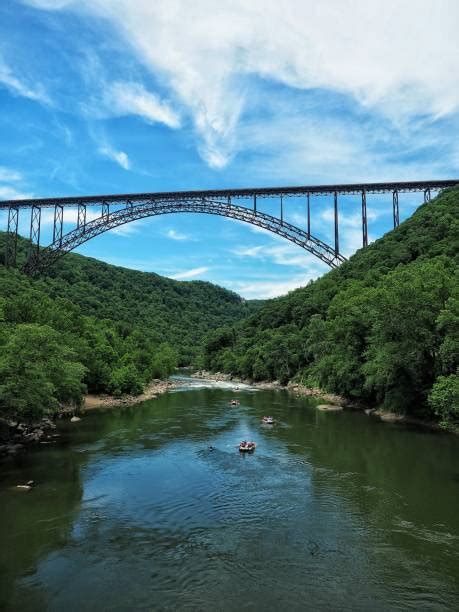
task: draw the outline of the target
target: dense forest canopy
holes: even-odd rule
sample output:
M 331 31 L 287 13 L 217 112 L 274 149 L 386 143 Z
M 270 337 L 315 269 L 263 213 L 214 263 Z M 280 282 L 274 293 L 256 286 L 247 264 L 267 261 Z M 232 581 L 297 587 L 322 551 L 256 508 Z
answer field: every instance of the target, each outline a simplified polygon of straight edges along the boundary
M 411 218 L 364 250 L 358 251 L 350 260 L 306 287 L 266 303 L 259 311 L 244 321 L 212 331 L 206 339 L 202 360 L 206 368 L 230 373 L 254 380 L 276 379 L 284 383 L 292 379 L 371 404 L 382 404 L 390 410 L 426 417 L 436 417 L 446 424 L 459 418 L 459 381 L 457 373 L 459 345 L 459 292 L 458 273 L 459 243 L 459 187 L 442 192 L 435 200 L 420 207 Z
M 150 379 L 168 376 L 178 365 L 190 365 L 194 360 L 203 337 L 209 330 L 242 319 L 258 308 L 257 302 L 247 302 L 231 292 L 206 282 L 179 282 L 156 275 L 117 267 L 75 254 L 69 254 L 58 262 L 46 275 L 33 279 L 0 264 L 0 410 L 5 413 L 35 416 L 55 410 L 61 402 L 80 403 L 85 389 L 97 393 L 106 392 L 118 395 L 126 393 L 139 394 Z M 28 241 L 19 239 L 19 261 L 24 262 Z M 3 258 L 5 235 L 0 233 L 0 252 Z

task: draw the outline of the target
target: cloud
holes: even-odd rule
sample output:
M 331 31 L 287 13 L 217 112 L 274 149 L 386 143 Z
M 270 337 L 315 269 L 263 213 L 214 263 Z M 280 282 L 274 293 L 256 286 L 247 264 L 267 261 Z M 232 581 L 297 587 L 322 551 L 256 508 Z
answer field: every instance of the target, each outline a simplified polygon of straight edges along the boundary
M 196 276 L 201 276 L 206 273 L 209 269 L 208 267 L 197 267 L 199 268 L 194 268 L 189 270 L 172 275 L 170 277 L 176 280 L 183 280 L 198 277 Z
M 259 257 L 263 252 L 264 247 L 260 245 L 258 246 L 250 246 L 252 247 L 241 246 L 231 250 L 232 253 L 238 256 L 243 257 Z
M 135 234 L 139 233 L 141 227 L 145 224 L 146 220 L 140 220 L 136 221 L 132 221 L 123 225 L 117 227 L 110 230 L 111 233 L 117 235 L 124 237 L 129 237 Z
M 259 280 L 247 282 L 226 282 L 225 285 L 247 299 L 269 299 L 283 295 L 297 288 L 307 285 L 311 277 L 302 275 L 304 276 L 296 276 L 278 281 L 264 280 Z
M 169 229 L 164 235 L 168 238 L 169 238 L 176 241 L 185 241 L 194 240 L 189 235 L 182 233 L 179 232 L 173 229 Z
M 0 201 L 16 200 L 27 199 L 33 197 L 32 193 L 23 192 L 18 190 L 14 187 L 7 185 L 0 185 Z
M 124 82 L 118 81 L 108 86 L 105 96 L 107 107 L 115 114 L 123 115 L 126 114 L 137 115 L 151 123 L 162 123 L 171 128 L 178 128 L 180 125 L 180 119 L 177 113 L 165 102 L 160 99 L 157 95 L 146 90 L 142 84 L 133 82 Z
M 51 104 L 51 100 L 41 85 L 31 86 L 14 74 L 11 68 L 5 63 L 0 56 L 0 84 L 2 84 L 13 94 L 46 104 Z
M 146 68 L 168 88 L 175 100 L 191 116 L 199 141 L 199 152 L 212 168 L 223 168 L 246 145 L 239 132 L 240 123 L 256 112 L 263 114 L 266 97 L 266 85 L 279 84 L 295 96 L 295 92 L 331 92 L 353 100 L 362 115 L 370 111 L 386 118 L 402 132 L 406 123 L 422 117 L 431 122 L 457 112 L 459 105 L 459 48 L 457 41 L 456 25 L 459 19 L 459 4 L 454 0 L 423 0 L 400 2 L 396 0 L 330 0 L 326 3 L 270 0 L 220 0 L 217 10 L 212 0 L 200 0 L 193 3 L 175 0 L 136 0 L 29 0 L 34 6 L 49 9 L 71 8 L 107 20 L 123 38 Z M 133 96 L 124 96 L 124 104 L 143 116 L 158 116 L 158 101 L 138 102 L 145 97 L 138 92 Z M 357 120 L 347 139 L 340 139 L 330 151 L 333 158 L 341 153 L 348 157 L 355 149 L 352 140 L 360 128 Z M 252 122 L 257 131 L 270 126 L 270 116 Z M 298 103 L 308 112 L 304 99 Z
M 22 174 L 19 172 L 15 170 L 1 166 L 0 167 L 0 182 L 13 182 L 20 181 L 22 178 Z
M 25 192 L 19 189 L 17 183 L 23 181 L 23 176 L 19 171 L 2 166 L 0 166 L 0 201 L 5 200 L 10 200 L 27 199 L 33 197 L 32 193 Z
M 302 248 L 292 244 L 286 243 L 284 239 L 280 238 L 281 244 L 268 244 L 248 247 L 244 245 L 231 250 L 234 255 L 244 258 L 251 258 L 270 262 L 278 265 L 287 266 L 294 266 L 308 271 L 312 278 L 317 276 L 324 271 L 328 270 L 328 266 L 317 259 Z
M 131 164 L 127 154 L 122 151 L 118 151 L 114 149 L 109 145 L 105 144 L 105 145 L 99 148 L 99 152 L 106 157 L 117 163 L 119 165 L 125 170 L 130 170 Z

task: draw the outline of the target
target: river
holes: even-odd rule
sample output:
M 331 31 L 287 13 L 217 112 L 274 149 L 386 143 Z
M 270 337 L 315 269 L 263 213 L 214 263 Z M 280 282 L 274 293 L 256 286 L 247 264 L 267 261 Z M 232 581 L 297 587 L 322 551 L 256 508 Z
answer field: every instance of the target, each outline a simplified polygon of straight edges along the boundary
M 184 610 L 252 611 L 291 610 L 454 610 L 459 602 L 459 464 L 459 439 L 379 422 L 356 412 L 321 413 L 312 399 L 291 397 L 286 392 L 231 388 L 230 384 L 208 383 L 182 378 L 182 387 L 134 407 L 89 413 L 78 423 L 62 422 L 59 442 L 39 446 L 13 460 L 0 464 L 0 609 L 21 611 Z M 240 454 L 235 446 L 242 439 L 255 439 L 258 449 L 251 455 Z M 28 493 L 16 489 L 14 485 L 33 479 L 38 485 Z M 260 420 L 265 413 L 275 416 L 275 426 L 261 425 Z M 229 406 L 230 398 L 240 397 L 240 406 Z

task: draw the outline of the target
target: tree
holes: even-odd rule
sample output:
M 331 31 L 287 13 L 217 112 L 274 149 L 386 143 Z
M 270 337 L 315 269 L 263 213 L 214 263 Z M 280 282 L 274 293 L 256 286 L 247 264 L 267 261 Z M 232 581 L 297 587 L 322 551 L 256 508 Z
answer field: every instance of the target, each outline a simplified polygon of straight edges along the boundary
M 6 414 L 31 419 L 55 412 L 60 403 L 73 403 L 77 406 L 81 404 L 85 387 L 82 382 L 85 372 L 84 366 L 77 361 L 75 352 L 63 344 L 61 335 L 50 327 L 33 324 L 20 324 L 14 328 L 2 350 L 0 358 L 0 410 Z
M 433 386 L 429 394 L 428 401 L 433 411 L 440 419 L 440 422 L 444 427 L 459 426 L 459 378 L 458 374 L 451 374 L 448 376 L 440 376 Z
M 128 364 L 114 369 L 111 375 L 108 387 L 109 392 L 115 396 L 120 396 L 124 394 L 139 395 L 143 390 L 143 383 L 138 371 L 133 364 Z

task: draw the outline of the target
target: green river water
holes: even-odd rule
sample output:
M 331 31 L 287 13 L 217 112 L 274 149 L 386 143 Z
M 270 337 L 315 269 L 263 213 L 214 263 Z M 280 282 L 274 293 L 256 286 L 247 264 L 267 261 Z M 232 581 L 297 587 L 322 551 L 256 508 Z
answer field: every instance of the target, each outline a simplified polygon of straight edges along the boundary
M 384 610 L 459 610 L 459 439 L 378 422 L 359 413 L 320 413 L 311 400 L 289 396 L 286 392 L 241 389 L 236 392 L 227 384 L 202 383 L 183 378 L 184 387 L 134 407 L 87 414 L 79 423 L 61 423 L 59 442 L 40 446 L 0 465 L 0 609 L 21 611 L 184 610 Z M 235 446 L 242 439 L 255 439 L 258 449 L 251 455 L 240 454 Z M 14 485 L 32 479 L 39 484 L 30 492 L 19 492 Z M 275 426 L 261 425 L 260 420 L 265 413 L 275 416 Z M 236 394 L 242 403 L 234 408 L 227 404 Z

